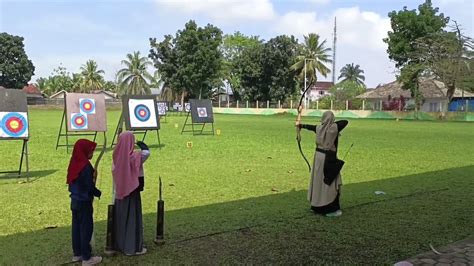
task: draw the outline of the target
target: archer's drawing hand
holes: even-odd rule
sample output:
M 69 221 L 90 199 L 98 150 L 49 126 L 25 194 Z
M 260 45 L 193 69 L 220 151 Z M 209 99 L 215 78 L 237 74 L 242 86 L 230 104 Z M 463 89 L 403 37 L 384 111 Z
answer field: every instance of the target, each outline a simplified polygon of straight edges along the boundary
M 138 141 L 136 144 L 138 145 L 136 146 L 139 146 L 141 150 L 149 150 L 148 146 L 143 142 L 142 141 Z

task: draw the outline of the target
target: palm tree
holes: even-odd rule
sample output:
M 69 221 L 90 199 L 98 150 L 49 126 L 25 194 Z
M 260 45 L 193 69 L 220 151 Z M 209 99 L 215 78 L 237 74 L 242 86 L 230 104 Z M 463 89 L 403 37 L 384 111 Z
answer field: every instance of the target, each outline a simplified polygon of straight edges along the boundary
M 327 41 L 325 40 L 321 42 L 319 41 L 320 35 L 311 32 L 308 36 L 304 36 L 304 43 L 301 48 L 301 52 L 299 56 L 297 56 L 297 62 L 290 67 L 290 69 L 296 71 L 298 74 L 298 80 L 302 83 L 304 83 L 305 73 L 305 60 L 306 62 L 306 76 L 309 81 L 308 85 L 310 86 L 312 83 L 317 81 L 317 74 L 318 72 L 325 77 L 330 73 L 330 69 L 324 64 L 333 62 L 331 61 L 329 53 L 332 49 L 325 47 Z
M 153 79 L 151 81 L 150 86 L 151 88 L 155 88 L 159 89 L 163 87 L 164 81 L 162 79 L 161 73 L 157 70 L 156 70 L 153 75 Z
M 137 51 L 132 54 L 127 54 L 127 60 L 122 60 L 122 64 L 126 66 L 125 68 L 121 69 L 117 72 L 117 79 L 119 83 L 119 88 L 122 95 L 126 94 L 135 95 L 150 94 L 150 84 L 154 81 L 154 77 L 147 71 L 147 67 L 151 66 L 152 64 L 147 57 L 140 57 L 140 52 Z
M 98 70 L 98 67 L 96 62 L 92 60 L 88 60 L 85 65 L 81 66 L 80 71 L 81 69 L 81 74 L 83 77 L 81 89 L 84 92 L 89 92 L 95 90 L 101 89 L 102 88 L 104 79 L 103 80 L 102 74 L 104 74 L 104 70 Z
M 72 76 L 72 85 L 71 92 L 80 92 L 82 91 L 81 87 L 83 86 L 84 82 L 84 78 L 81 73 L 73 73 Z
M 354 62 L 350 64 L 346 64 L 340 71 L 340 75 L 338 78 L 338 80 L 342 78 L 343 78 L 342 82 L 347 81 L 351 81 L 363 86 L 365 86 L 364 82 L 365 80 L 365 76 L 363 75 L 364 71 L 362 70 L 358 64 L 354 66 Z

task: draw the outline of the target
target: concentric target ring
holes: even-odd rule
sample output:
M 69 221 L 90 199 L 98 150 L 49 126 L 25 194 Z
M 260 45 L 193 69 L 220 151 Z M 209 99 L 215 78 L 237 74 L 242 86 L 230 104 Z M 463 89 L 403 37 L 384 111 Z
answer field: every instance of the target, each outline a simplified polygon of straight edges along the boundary
M 147 121 L 150 117 L 151 115 L 150 110 L 146 105 L 140 104 L 135 107 L 134 112 L 135 116 L 139 121 L 143 122 Z
M 78 114 L 74 114 L 71 119 L 71 123 L 73 127 L 73 128 L 78 129 L 83 129 L 87 128 L 87 116 L 83 115 L 84 114 L 76 113 Z
M 13 137 L 18 137 L 24 134 L 28 128 L 28 124 L 24 116 L 19 113 L 13 112 L 14 113 L 9 113 L 2 118 L 1 124 L 2 130 L 10 136 Z
M 81 99 L 80 104 L 80 108 L 81 112 L 87 114 L 91 114 L 95 113 L 95 103 L 93 100 L 89 99 Z

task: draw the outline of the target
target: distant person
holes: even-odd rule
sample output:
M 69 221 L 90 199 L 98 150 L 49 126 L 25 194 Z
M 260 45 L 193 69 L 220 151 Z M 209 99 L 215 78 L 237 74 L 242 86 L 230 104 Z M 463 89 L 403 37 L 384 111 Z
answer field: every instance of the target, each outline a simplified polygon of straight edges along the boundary
M 335 121 L 335 115 L 330 111 L 325 111 L 321 120 L 321 124 L 317 126 L 313 125 L 300 124 L 300 118 L 299 116 L 295 126 L 316 132 L 316 150 L 311 175 L 311 179 L 308 192 L 308 199 L 311 204 L 311 208 L 315 213 L 327 216 L 338 216 L 342 215 L 339 202 L 340 198 L 342 181 L 341 179 L 340 170 L 342 168 L 341 161 L 337 159 L 338 135 L 348 124 L 348 120 Z
M 94 170 L 89 160 L 93 158 L 93 153 L 96 147 L 96 143 L 90 141 L 85 139 L 80 139 L 75 143 L 71 159 L 69 164 L 67 176 L 67 182 L 71 200 L 72 220 L 72 240 L 73 256 L 72 261 L 77 262 L 82 261 L 82 265 L 93 265 L 102 262 L 102 257 L 98 256 L 91 256 L 91 247 L 90 243 L 93 232 L 93 197 L 101 197 L 101 191 L 96 188 L 95 181 L 97 174 Z
M 135 141 L 135 137 L 131 132 L 125 131 L 119 135 L 118 142 L 113 153 L 112 173 L 115 187 L 114 236 L 114 249 L 130 256 L 135 255 L 144 255 L 147 251 L 143 243 L 143 232 L 142 209 L 141 197 L 140 193 L 144 188 L 144 180 L 143 163 L 146 161 L 150 154 L 148 146 L 144 143 L 140 141 L 136 143 L 142 151 L 134 151 Z

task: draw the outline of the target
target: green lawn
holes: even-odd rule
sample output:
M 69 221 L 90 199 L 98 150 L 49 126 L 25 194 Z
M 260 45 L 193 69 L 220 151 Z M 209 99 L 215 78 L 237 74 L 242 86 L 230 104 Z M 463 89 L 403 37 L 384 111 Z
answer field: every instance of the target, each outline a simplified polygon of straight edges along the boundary
M 362 264 L 384 264 L 393 263 L 429 249 L 429 243 L 438 246 L 467 237 L 474 232 L 474 123 L 417 122 L 378 120 L 351 120 L 340 140 L 341 156 L 354 143 L 343 171 L 344 184 L 342 197 L 343 217 L 327 218 L 313 215 L 305 198 L 310 174 L 299 153 L 295 139 L 294 115 L 257 116 L 216 115 L 215 127 L 223 133 L 219 136 L 195 136 L 179 134 L 185 116 L 170 116 L 162 126 L 160 135 L 163 147 L 159 150 L 155 135 L 148 136 L 146 142 L 152 145 L 152 155 L 145 165 L 146 187 L 142 195 L 146 244 L 150 253 L 139 257 L 118 256 L 104 259 L 107 264 L 156 263 L 172 264 L 183 263 L 211 264 L 245 263 L 258 264 L 262 263 L 295 264 L 317 263 Z M 69 157 L 64 148 L 56 151 L 55 144 L 62 111 L 30 109 L 30 165 L 32 182 L 24 184 L 24 178 L 0 176 L 0 264 L 65 264 L 71 258 L 69 200 L 65 178 Z M 105 195 L 95 203 L 96 252 L 102 252 L 105 242 L 107 204 L 111 201 L 111 152 L 107 152 L 101 164 L 98 185 Z M 158 247 L 154 245 L 158 175 L 162 177 L 164 184 L 166 245 Z M 0 141 L 0 171 L 17 167 L 21 146 L 19 142 Z M 315 135 L 307 131 L 302 133 L 304 153 L 311 162 L 313 156 Z M 108 111 L 109 143 L 120 111 Z M 192 150 L 185 147 L 188 140 L 193 142 Z M 387 195 L 374 195 L 377 190 L 385 191 Z M 318 123 L 306 117 L 304 123 Z

